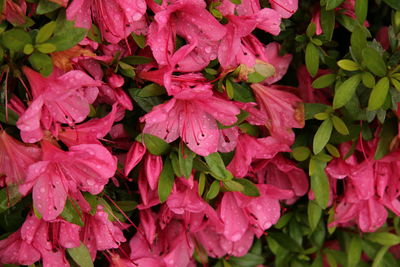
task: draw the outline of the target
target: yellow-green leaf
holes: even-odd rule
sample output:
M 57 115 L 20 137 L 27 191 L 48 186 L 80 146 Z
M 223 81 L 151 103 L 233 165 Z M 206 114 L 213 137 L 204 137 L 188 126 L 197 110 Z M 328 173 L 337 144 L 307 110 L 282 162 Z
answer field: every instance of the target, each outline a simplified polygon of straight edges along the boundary
M 333 125 L 337 132 L 338 132 L 343 135 L 348 135 L 349 133 L 349 131 L 345 123 L 338 117 L 334 115 L 333 114 L 332 119 Z
M 384 103 L 386 99 L 387 95 L 389 91 L 389 79 L 386 77 L 382 77 L 373 88 L 369 99 L 368 106 L 368 110 L 376 110 L 380 108 Z
M 359 64 L 351 60 L 347 59 L 342 59 L 344 60 L 339 60 L 337 63 L 339 67 L 345 70 L 350 71 L 356 71 L 360 69 L 360 68 Z
M 343 106 L 351 99 L 355 92 L 361 80 L 361 74 L 357 74 L 352 76 L 345 81 L 337 88 L 333 101 L 333 109 L 337 109 Z

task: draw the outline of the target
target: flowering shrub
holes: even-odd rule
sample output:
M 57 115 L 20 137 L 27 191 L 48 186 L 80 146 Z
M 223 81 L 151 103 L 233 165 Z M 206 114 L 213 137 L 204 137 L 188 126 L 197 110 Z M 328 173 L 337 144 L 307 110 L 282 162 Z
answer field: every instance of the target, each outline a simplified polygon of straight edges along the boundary
M 400 266 L 400 249 L 400 110 L 400 2 L 396 0 L 217 0 L 213 1 L 191 0 L 0 0 L 0 7 L 0 122 L 0 264 L 7 266 L 145 266 L 224 266 Z

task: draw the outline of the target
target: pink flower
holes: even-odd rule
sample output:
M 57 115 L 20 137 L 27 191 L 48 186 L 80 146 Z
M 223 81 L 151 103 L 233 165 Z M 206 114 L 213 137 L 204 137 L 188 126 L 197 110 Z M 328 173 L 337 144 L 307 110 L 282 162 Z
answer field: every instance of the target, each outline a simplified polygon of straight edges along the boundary
M 217 120 L 224 125 L 230 125 L 236 122 L 236 115 L 239 114 L 239 109 L 228 101 L 222 99 L 214 96 L 210 84 L 200 84 L 192 88 L 188 88 L 174 95 L 174 97 L 166 103 L 154 107 L 152 111 L 140 119 L 146 123 L 142 133 L 151 134 L 163 139 L 167 142 L 171 142 L 175 140 L 180 136 L 189 148 L 194 152 L 200 155 L 205 156 L 217 151 L 220 134 L 220 131 L 217 126 Z
M 19 184 L 25 181 L 28 167 L 39 160 L 41 153 L 40 149 L 35 146 L 31 145 L 26 145 L 20 142 L 7 134 L 3 129 L 0 133 L 0 173 L 6 175 L 6 181 L 7 185 L 15 184 Z
M 159 65 L 186 72 L 202 70 L 209 62 L 217 57 L 218 41 L 224 37 L 226 30 L 206 9 L 206 3 L 202 1 L 190 0 L 173 1 L 169 4 L 166 2 L 155 10 L 155 19 L 149 27 L 148 42 L 152 50 L 154 56 Z M 183 37 L 188 45 L 181 47 L 175 54 L 176 59 L 172 61 L 175 45 L 176 35 Z
M 61 266 L 70 266 L 65 256 L 65 249 L 68 248 L 78 247 L 80 243 L 79 235 L 80 227 L 76 225 L 63 220 L 58 220 L 51 222 L 47 222 L 42 219 L 38 219 L 31 211 L 21 228 L 6 239 L 0 241 L 0 259 L 2 263 L 12 263 L 17 264 L 30 265 L 39 260 L 42 259 L 44 267 Z
M 25 17 L 27 6 L 25 0 L 19 0 L 15 1 L 11 0 L 6 0 L 5 3 L 3 2 L 2 12 L 0 15 L 0 21 L 4 19 L 5 19 L 12 24 L 21 25 L 25 23 Z
M 261 110 L 264 114 L 264 122 L 270 133 L 273 137 L 290 145 L 294 140 L 294 135 L 292 128 L 304 128 L 304 108 L 299 98 L 293 94 L 282 90 L 284 88 L 277 86 L 264 86 L 260 84 L 252 84 L 251 87 L 252 87 Z
M 58 139 L 68 146 L 83 144 L 101 144 L 98 139 L 102 138 L 109 133 L 114 122 L 117 110 L 117 104 L 114 104 L 110 113 L 102 118 L 94 118 L 84 123 L 78 125 L 73 128 L 67 127 L 63 127 L 58 134 Z
M 146 2 L 143 0 L 115 0 L 109 1 L 87 0 L 73 0 L 67 9 L 67 20 L 75 20 L 75 26 L 90 29 L 92 25 L 92 18 L 99 27 L 102 36 L 110 43 L 117 43 L 122 39 L 126 38 L 130 34 L 134 32 L 138 34 L 143 33 L 147 27 L 144 17 L 146 10 Z
M 107 149 L 100 145 L 94 144 L 88 144 L 71 146 L 68 152 L 64 152 L 46 141 L 42 141 L 42 148 L 43 153 L 42 160 L 29 166 L 25 183 L 19 186 L 20 194 L 27 195 L 33 187 L 33 203 L 44 219 L 48 221 L 56 218 L 63 210 L 68 195 L 74 193 L 79 192 L 78 190 L 86 191 L 92 194 L 97 194 L 102 191 L 109 178 L 114 175 L 116 168 L 116 160 Z
M 239 136 L 234 157 L 227 167 L 228 170 L 232 172 L 235 177 L 242 177 L 246 176 L 249 171 L 251 167 L 251 163 L 256 159 L 270 159 L 274 157 L 277 153 L 282 152 L 289 152 L 290 150 L 289 146 L 281 143 L 273 137 L 257 138 L 245 134 Z
M 92 79 L 88 75 L 81 71 L 71 71 L 60 76 L 56 76 L 56 70 L 50 78 L 45 78 L 38 73 L 26 67 L 23 70 L 29 81 L 31 86 L 31 91 L 34 99 L 26 111 L 19 119 L 16 126 L 21 130 L 21 137 L 26 142 L 33 143 L 42 139 L 43 135 L 43 129 L 49 129 L 56 130 L 59 123 L 65 123 L 71 125 L 81 122 L 86 118 L 89 113 L 89 104 L 94 102 L 97 96 L 98 90 L 95 86 L 101 85 L 101 83 Z
M 81 235 L 83 242 L 87 247 L 94 261 L 97 251 L 110 249 L 115 248 L 119 248 L 121 242 L 125 242 L 126 240 L 121 230 L 127 228 L 125 224 L 118 222 L 111 222 L 109 218 L 109 214 L 105 212 L 103 206 L 98 205 L 96 212 L 93 216 L 89 214 L 85 215 L 85 225 L 82 231 Z

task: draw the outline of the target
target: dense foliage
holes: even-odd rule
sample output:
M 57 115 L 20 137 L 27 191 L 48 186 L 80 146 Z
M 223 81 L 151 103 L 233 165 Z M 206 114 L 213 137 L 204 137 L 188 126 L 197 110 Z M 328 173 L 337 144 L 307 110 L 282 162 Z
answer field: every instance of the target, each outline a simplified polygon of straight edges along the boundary
M 172 266 L 351 266 L 400 266 L 400 249 L 400 109 L 400 1 L 394 0 L 91 0 L 0 0 L 0 265 L 9 266 Z

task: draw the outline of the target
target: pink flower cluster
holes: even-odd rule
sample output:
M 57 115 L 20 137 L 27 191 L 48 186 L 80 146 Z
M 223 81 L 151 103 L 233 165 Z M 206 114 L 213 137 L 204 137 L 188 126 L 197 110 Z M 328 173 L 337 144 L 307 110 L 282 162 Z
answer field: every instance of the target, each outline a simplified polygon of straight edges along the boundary
M 22 143 L 4 130 L 0 130 L 0 169 L 2 185 L 9 187 L 17 186 L 20 194 L 25 197 L 32 196 L 33 205 L 20 229 L 0 242 L 0 263 L 29 265 L 41 260 L 44 266 L 69 266 L 65 253 L 69 249 L 86 246 L 93 261 L 98 251 L 119 249 L 106 254 L 112 266 L 195 266 L 193 253 L 219 258 L 226 255 L 243 256 L 249 251 L 255 237 L 259 238 L 281 217 L 281 200 L 290 205 L 310 190 L 306 173 L 282 154 L 290 151 L 295 138 L 293 128 L 304 128 L 304 110 L 302 102 L 313 102 L 311 98 L 324 98 L 315 94 L 276 84 L 286 73 L 292 58 L 291 54 L 279 55 L 280 45 L 275 42 L 264 44 L 252 33 L 257 29 L 266 34 L 279 35 L 282 19 L 289 18 L 298 8 L 298 0 L 270 0 L 270 8 L 262 8 L 258 0 L 242 0 L 239 5 L 227 0 L 219 2 L 215 10 L 225 18 L 224 24 L 209 12 L 206 2 L 201 0 L 181 0 L 163 1 L 160 5 L 151 0 L 74 0 L 57 2 L 65 7 L 67 20 L 74 20 L 77 27 L 91 29 L 93 22 L 97 25 L 104 42 L 100 45 L 87 37 L 78 45 L 66 51 L 52 53 L 54 72 L 47 78 L 27 66 L 21 70 L 26 80 L 26 104 L 14 93 L 8 107 L 20 116 L 16 124 Z M 385 222 L 387 214 L 385 206 L 400 215 L 398 180 L 391 181 L 392 174 L 399 171 L 398 151 L 378 160 L 371 159 L 376 143 L 372 142 L 356 148 L 365 158 L 354 155 L 345 160 L 335 159 L 326 168 L 332 184 L 332 201 L 337 204 L 334 224 L 358 223 L 362 231 L 373 231 Z M 222 190 L 213 201 L 205 200 L 199 193 L 199 171 L 192 169 L 188 178 L 175 176 L 171 192 L 165 202 L 161 203 L 158 196 L 160 176 L 165 166 L 166 156 L 150 154 L 144 143 L 132 139 L 123 124 L 134 125 L 140 133 L 153 135 L 176 147 L 177 142 L 203 158 L 217 152 L 234 154 L 226 169 L 237 180 L 245 178 L 252 181 L 259 192 L 259 196 L 246 196 L 242 192 Z M 120 222 L 106 201 L 104 189 L 111 179 L 116 187 L 123 183 L 133 184 L 139 196 L 139 224 L 127 247 L 123 231 L 131 225 Z M 219 80 L 235 70 L 239 72 L 237 82 L 246 81 L 249 75 L 259 69 L 271 71 L 263 81 L 251 85 L 248 90 L 256 97 L 254 102 L 235 101 L 224 91 L 215 90 L 215 84 L 203 75 L 202 71 L 216 59 L 220 65 Z M 149 81 L 164 86 L 168 99 L 137 120 L 128 122 L 127 112 L 133 111 L 134 104 L 123 86 L 143 88 Z M 129 79 L 115 73 L 111 66 L 114 61 L 134 55 L 152 58 L 153 62 L 135 66 L 136 78 Z M 13 1 L 6 1 L 8 10 L 5 17 L 9 21 L 19 21 L 26 8 L 24 0 L 18 8 Z M 66 220 L 62 215 L 68 204 L 78 211 L 81 225 Z M 245 125 L 259 130 L 256 136 L 237 123 L 240 112 L 246 112 Z M 141 50 L 132 40 L 131 35 L 145 37 L 148 45 Z M 337 179 L 343 179 L 344 195 L 335 199 Z M 102 108 L 105 116 L 93 118 L 93 112 Z M 350 144 L 343 144 L 340 152 L 345 155 Z M 139 172 L 133 179 L 129 176 L 134 169 Z

